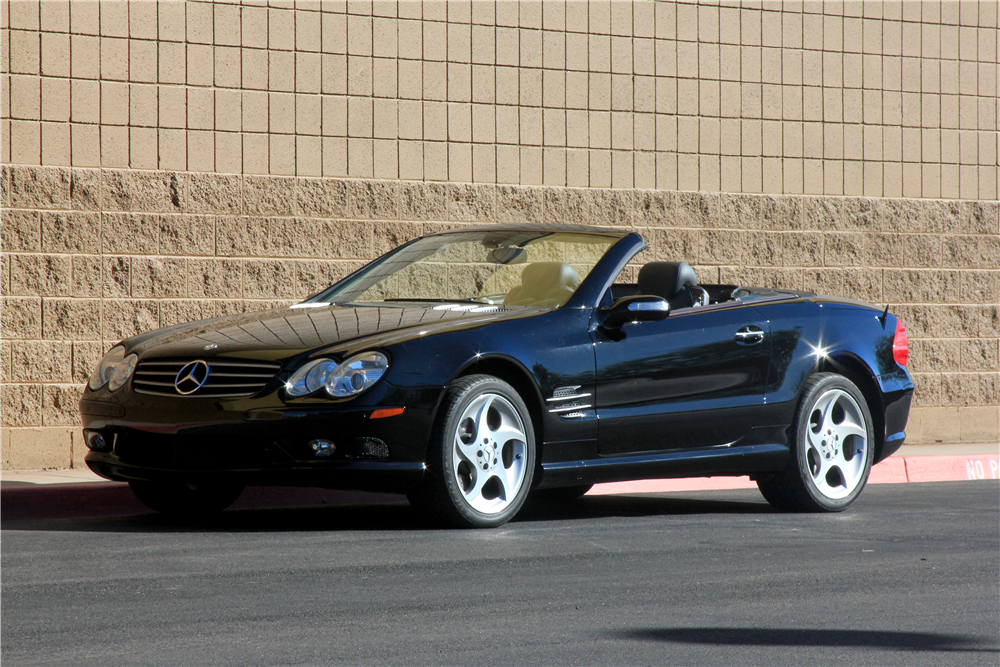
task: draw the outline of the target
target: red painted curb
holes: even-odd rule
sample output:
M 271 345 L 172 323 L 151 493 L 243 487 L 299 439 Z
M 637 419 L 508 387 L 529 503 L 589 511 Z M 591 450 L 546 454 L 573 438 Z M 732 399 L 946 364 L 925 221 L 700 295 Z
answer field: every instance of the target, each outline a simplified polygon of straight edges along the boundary
M 983 480 L 1000 479 L 1000 453 L 994 454 L 954 455 L 925 455 L 902 457 L 891 457 L 871 468 L 868 484 L 892 483 Z M 596 495 L 675 492 L 682 491 L 740 489 L 756 488 L 756 484 L 747 477 L 717 477 L 647 480 L 601 484 L 596 485 L 587 495 Z

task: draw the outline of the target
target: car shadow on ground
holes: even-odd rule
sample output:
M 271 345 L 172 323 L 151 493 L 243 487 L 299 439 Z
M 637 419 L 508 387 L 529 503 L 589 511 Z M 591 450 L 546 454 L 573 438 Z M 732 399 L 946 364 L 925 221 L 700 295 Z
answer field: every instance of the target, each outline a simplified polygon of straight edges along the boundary
M 427 522 L 410 507 L 404 496 L 372 494 L 372 503 L 299 506 L 239 507 L 197 519 L 175 518 L 150 511 L 135 503 L 121 502 L 102 513 L 98 507 L 82 514 L 79 504 L 68 507 L 18 507 L 16 512 L 4 510 L 0 523 L 3 530 L 30 531 L 143 532 L 274 532 L 433 530 L 439 528 Z M 761 499 L 754 499 L 754 492 L 714 492 L 722 498 L 679 497 L 675 494 L 617 495 L 588 496 L 569 502 L 528 502 L 509 526 L 539 522 L 591 520 L 614 517 L 640 517 L 703 514 L 767 514 L 775 511 Z
M 700 627 L 690 628 L 678 627 L 674 628 L 653 628 L 620 630 L 609 633 L 611 638 L 619 640 L 624 639 L 670 643 L 749 647 L 818 647 L 875 649 L 920 652 L 972 652 L 999 653 L 999 649 L 987 646 L 992 640 L 972 636 L 938 633 L 835 629 L 752 628 Z

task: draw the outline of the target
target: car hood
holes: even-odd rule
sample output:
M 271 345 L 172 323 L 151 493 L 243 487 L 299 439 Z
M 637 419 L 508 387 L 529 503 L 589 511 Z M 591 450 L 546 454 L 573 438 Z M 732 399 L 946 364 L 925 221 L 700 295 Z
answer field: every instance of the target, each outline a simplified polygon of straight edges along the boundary
M 144 358 L 221 355 L 273 360 L 288 358 L 309 351 L 322 351 L 326 353 L 349 353 L 363 348 L 385 346 L 415 337 L 481 326 L 498 321 L 535 315 L 549 310 L 529 307 L 509 307 L 480 304 L 450 303 L 390 304 L 380 303 L 360 306 L 330 306 L 315 308 L 287 307 L 205 320 L 154 331 L 134 337 L 127 342 L 129 349 Z

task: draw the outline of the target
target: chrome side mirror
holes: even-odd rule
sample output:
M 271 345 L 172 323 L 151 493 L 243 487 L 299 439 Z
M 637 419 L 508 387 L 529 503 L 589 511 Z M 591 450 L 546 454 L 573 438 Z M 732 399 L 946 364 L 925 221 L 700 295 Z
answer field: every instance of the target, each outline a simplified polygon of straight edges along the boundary
M 670 307 L 667 301 L 660 297 L 647 295 L 634 295 L 621 298 L 608 308 L 602 309 L 604 316 L 602 326 L 608 329 L 618 329 L 627 324 L 639 322 L 647 322 L 664 320 L 669 315 Z

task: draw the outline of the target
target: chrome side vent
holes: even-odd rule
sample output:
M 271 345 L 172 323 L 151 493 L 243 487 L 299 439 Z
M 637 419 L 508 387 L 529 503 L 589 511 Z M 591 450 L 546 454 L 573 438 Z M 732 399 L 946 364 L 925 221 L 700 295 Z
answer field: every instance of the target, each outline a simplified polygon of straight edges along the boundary
M 169 396 L 214 397 L 229 397 L 250 396 L 260 391 L 273 379 L 280 369 L 280 363 L 263 361 L 225 358 L 210 358 L 202 360 L 186 358 L 145 360 L 138 364 L 133 380 L 133 390 L 138 393 Z M 207 377 L 196 379 L 201 382 L 194 391 L 179 390 L 177 385 L 181 371 L 198 361 L 208 365 Z
M 587 399 L 592 395 L 588 392 L 579 392 L 582 385 L 557 387 L 553 393 L 553 396 L 545 401 L 552 406 L 548 411 L 564 418 L 577 418 L 585 416 L 583 410 L 594 407 Z

